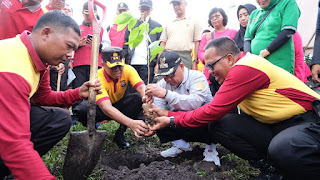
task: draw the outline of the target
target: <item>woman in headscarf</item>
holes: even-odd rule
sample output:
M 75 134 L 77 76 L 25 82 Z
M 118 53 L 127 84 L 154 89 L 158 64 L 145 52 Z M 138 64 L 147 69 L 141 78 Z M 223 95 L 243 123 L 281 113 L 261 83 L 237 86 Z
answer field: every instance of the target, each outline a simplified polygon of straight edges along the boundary
M 258 55 L 267 59 L 272 63 L 284 69 L 293 74 L 294 74 L 294 47 L 292 37 L 295 33 L 297 29 L 298 20 L 300 16 L 300 11 L 298 6 L 295 0 L 256 0 L 260 7 L 260 8 L 254 11 L 250 16 L 249 22 L 246 30 L 244 42 L 244 53 L 250 52 L 254 54 Z
M 240 24 L 240 28 L 236 35 L 235 34 L 234 40 L 241 51 L 243 51 L 244 39 L 246 29 L 249 21 L 249 17 L 252 11 L 254 11 L 256 8 L 257 7 L 252 4 L 243 4 L 245 5 L 240 5 L 237 10 L 237 16 Z

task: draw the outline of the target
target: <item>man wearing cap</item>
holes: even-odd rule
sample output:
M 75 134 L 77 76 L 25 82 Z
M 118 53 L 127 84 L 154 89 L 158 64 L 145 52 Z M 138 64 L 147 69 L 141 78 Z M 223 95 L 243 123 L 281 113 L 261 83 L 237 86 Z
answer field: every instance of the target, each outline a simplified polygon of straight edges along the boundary
M 123 53 L 121 48 L 117 47 L 108 47 L 102 51 L 103 67 L 98 72 L 98 76 L 101 80 L 102 86 L 101 84 L 102 94 L 96 95 L 97 110 L 96 121 L 100 122 L 104 120 L 114 120 L 121 124 L 115 135 L 114 140 L 118 146 L 123 149 L 129 148 L 129 144 L 126 140 L 124 136 L 127 126 L 133 131 L 136 137 L 140 137 L 148 132 L 147 125 L 141 120 L 136 120 L 142 110 L 142 97 L 144 97 L 145 91 L 145 85 L 134 68 L 124 63 Z M 87 121 L 87 110 L 88 102 L 84 101 L 76 107 L 74 111 L 80 122 L 85 125 Z M 138 92 L 129 94 L 125 92 L 129 83 Z
M 110 29 L 110 26 L 107 27 L 107 31 L 109 32 L 109 38 L 111 42 L 111 46 L 123 48 L 123 46 L 125 42 L 124 38 L 127 27 L 120 31 L 117 31 L 118 24 L 113 24 L 113 25 Z M 122 2 L 117 5 L 117 15 L 121 14 L 121 13 L 129 11 L 128 5 L 125 3 Z
M 149 35 L 151 42 L 149 41 L 148 40 L 146 36 L 144 36 L 144 38 L 140 44 L 134 49 L 133 50 L 129 49 L 128 45 L 124 45 L 124 54 L 126 62 L 126 64 L 131 64 L 137 71 L 142 79 L 145 83 L 146 84 L 148 84 L 148 65 L 147 67 L 148 61 L 147 57 L 148 51 L 148 46 L 153 42 L 159 40 L 161 33 L 157 33 L 155 34 L 150 34 Z M 135 26 L 136 27 L 140 26 L 140 24 L 144 23 L 148 23 L 149 25 L 149 33 L 155 28 L 158 27 L 163 27 L 159 23 L 155 21 L 150 18 L 148 18 L 148 22 L 146 22 L 147 18 L 150 14 L 152 10 L 153 5 L 152 0 L 140 0 L 139 7 L 139 11 L 140 9 L 141 16 L 138 20 Z M 154 59 L 150 64 L 150 78 L 149 82 L 153 81 L 154 72 L 154 68 L 156 64 L 156 59 Z M 127 30 L 125 36 L 125 42 L 128 42 L 129 40 L 130 31 Z
M 198 61 L 197 59 L 192 60 L 191 53 L 194 47 L 194 57 L 197 57 L 198 51 L 199 46 L 201 38 L 201 26 L 197 22 L 190 19 L 186 17 L 185 10 L 187 4 L 186 0 L 171 0 L 170 3 L 172 3 L 174 10 L 176 14 L 176 19 L 172 22 L 167 25 L 162 32 L 160 39 L 161 43 L 161 46 L 165 47 L 165 50 L 177 52 L 180 56 L 182 60 L 182 62 L 187 68 L 192 69 L 197 69 L 197 65 Z
M 74 54 L 73 65 L 72 63 L 74 73 L 76 77 L 73 82 L 72 86 L 75 88 L 79 87 L 82 83 L 88 80 L 89 80 L 90 72 L 91 57 L 92 43 L 92 39 L 93 31 L 92 22 L 89 16 L 88 6 L 88 2 L 87 2 L 83 5 L 83 9 L 82 13 L 84 18 L 84 20 L 80 26 L 81 34 L 80 44 L 78 49 L 77 49 Z M 102 60 L 101 56 L 101 52 L 99 52 L 98 65 L 100 68 L 101 66 Z M 104 32 L 102 27 L 101 29 L 100 36 L 100 42 L 102 41 L 102 37 Z M 94 13 L 97 17 L 97 7 L 94 3 Z
M 153 99 L 149 97 L 154 97 L 153 105 L 163 109 L 168 109 L 171 111 L 188 111 L 193 110 L 205 104 L 209 103 L 212 99 L 208 83 L 203 73 L 195 70 L 191 70 L 185 67 L 181 60 L 180 56 L 175 51 L 164 51 L 161 55 L 158 61 L 159 67 L 159 72 L 155 75 L 165 77 L 156 84 L 149 84 L 146 88 L 146 93 L 147 99 Z M 191 151 L 192 149 L 189 142 L 202 142 L 207 144 L 204 153 L 205 158 L 204 161 L 213 161 L 216 165 L 220 165 L 220 161 L 217 153 L 215 144 L 210 144 L 213 142 L 207 135 L 208 131 L 208 127 L 198 128 L 189 128 L 177 127 L 175 128 L 167 128 L 157 131 L 157 133 L 161 143 L 164 143 L 172 141 L 173 146 L 167 150 L 160 152 L 161 156 L 166 157 L 174 157 L 185 151 Z

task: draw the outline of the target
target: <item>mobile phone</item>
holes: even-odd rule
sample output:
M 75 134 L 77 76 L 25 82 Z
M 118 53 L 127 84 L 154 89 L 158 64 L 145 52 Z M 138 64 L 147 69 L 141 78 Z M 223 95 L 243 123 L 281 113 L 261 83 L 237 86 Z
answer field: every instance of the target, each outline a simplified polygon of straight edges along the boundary
M 93 36 L 90 34 L 88 34 L 87 37 L 87 39 L 92 39 Z
M 90 34 L 87 35 L 87 39 L 86 43 L 89 44 L 91 43 L 87 41 L 90 40 L 91 40 L 93 36 Z

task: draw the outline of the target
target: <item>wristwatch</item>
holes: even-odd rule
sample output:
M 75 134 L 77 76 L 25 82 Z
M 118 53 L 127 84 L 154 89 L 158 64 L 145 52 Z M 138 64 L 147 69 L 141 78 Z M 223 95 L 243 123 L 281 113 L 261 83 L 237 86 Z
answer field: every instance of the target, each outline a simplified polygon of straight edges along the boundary
M 171 116 L 170 119 L 170 128 L 175 128 L 176 126 L 174 122 L 174 116 Z
M 198 61 L 200 60 L 196 59 L 192 61 L 198 64 L 200 62 Z

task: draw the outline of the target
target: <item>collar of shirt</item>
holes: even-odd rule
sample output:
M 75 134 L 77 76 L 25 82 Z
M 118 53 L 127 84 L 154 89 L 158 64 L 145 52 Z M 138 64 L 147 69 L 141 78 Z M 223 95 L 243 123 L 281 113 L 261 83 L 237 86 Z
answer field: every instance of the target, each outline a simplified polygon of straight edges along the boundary
M 48 65 L 45 65 L 36 52 L 30 41 L 29 37 L 27 36 L 31 33 L 29 31 L 25 31 L 21 34 L 20 38 L 23 43 L 26 47 L 28 51 L 30 56 L 34 63 L 38 72 L 45 71 L 47 69 Z

